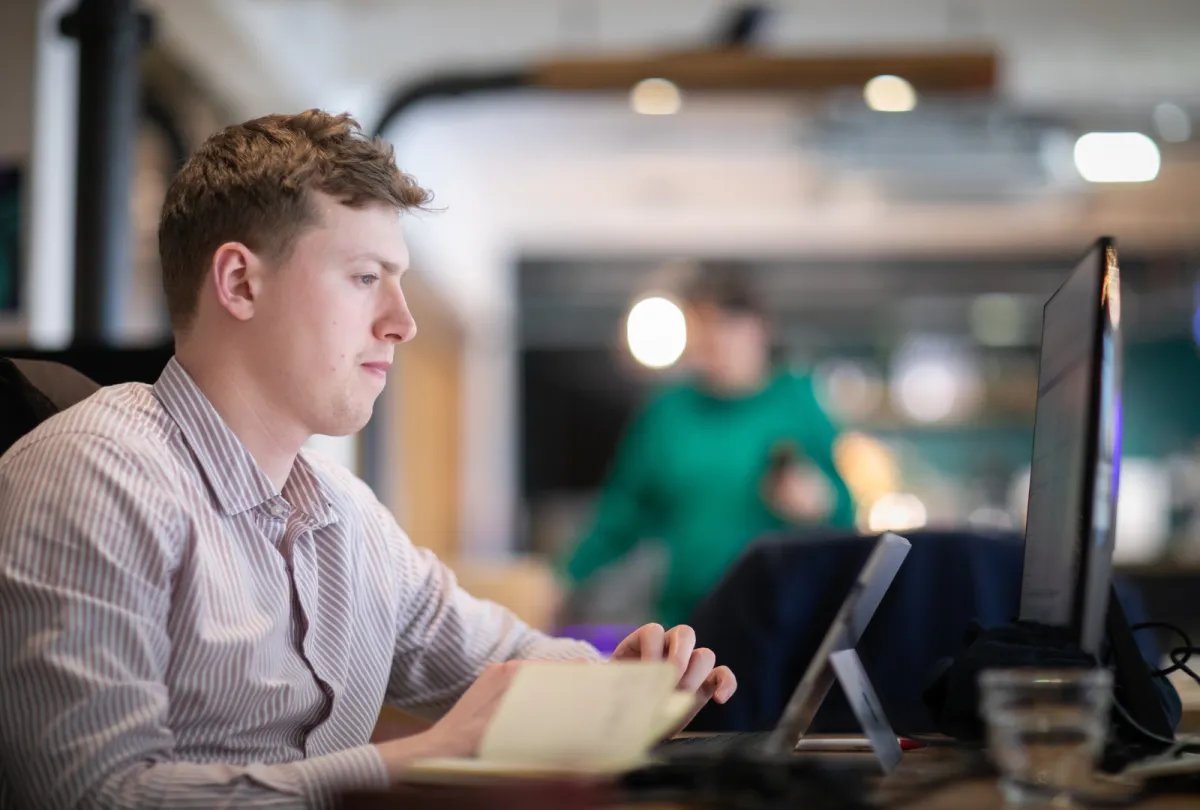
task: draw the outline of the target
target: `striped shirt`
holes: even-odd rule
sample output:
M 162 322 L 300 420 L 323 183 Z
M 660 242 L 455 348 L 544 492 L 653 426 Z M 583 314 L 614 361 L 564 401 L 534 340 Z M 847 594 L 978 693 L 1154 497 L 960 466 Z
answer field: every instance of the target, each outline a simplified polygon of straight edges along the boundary
M 368 741 L 384 701 L 429 719 L 443 714 L 489 663 L 519 658 L 598 658 L 592 647 L 536 633 L 500 606 L 468 596 L 429 551 L 416 549 L 367 486 L 334 462 L 304 450 L 280 494 L 178 362 L 172 358 L 155 385 L 129 384 L 106 388 L 26 435 L 0 461 L 0 808 L 301 807 L 325 806 L 342 790 L 383 786 L 388 780 L 381 757 Z

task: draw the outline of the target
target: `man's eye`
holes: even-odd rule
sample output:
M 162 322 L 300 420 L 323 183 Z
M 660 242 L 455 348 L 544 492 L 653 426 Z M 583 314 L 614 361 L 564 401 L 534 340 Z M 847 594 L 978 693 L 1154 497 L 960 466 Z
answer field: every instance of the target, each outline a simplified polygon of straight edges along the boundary
M 365 286 L 370 286 L 379 280 L 379 276 L 375 274 L 366 274 L 357 276 L 358 280 Z

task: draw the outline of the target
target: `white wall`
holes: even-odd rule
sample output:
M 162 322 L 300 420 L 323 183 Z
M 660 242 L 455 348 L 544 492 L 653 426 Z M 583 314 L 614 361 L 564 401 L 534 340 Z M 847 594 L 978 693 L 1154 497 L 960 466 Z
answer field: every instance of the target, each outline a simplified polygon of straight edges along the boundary
M 462 142 L 461 111 L 454 105 L 430 104 L 408 116 L 391 135 L 401 169 L 415 173 L 417 182 L 434 191 L 437 212 L 410 216 L 405 227 L 414 263 L 454 310 L 463 325 L 464 337 L 460 502 L 461 508 L 459 547 L 463 554 L 479 557 L 503 555 L 513 543 L 519 497 L 517 456 L 518 398 L 514 312 L 514 255 L 507 236 L 497 228 L 496 189 L 482 185 L 468 145 Z M 420 475 L 419 469 L 404 474 Z
M 29 308 L 29 340 L 35 346 L 52 349 L 66 345 L 72 337 L 76 157 L 78 86 L 78 46 L 59 32 L 59 20 L 76 4 L 70 0 L 47 0 L 42 5 L 38 23 L 32 190 L 33 196 L 30 214 L 30 242 L 27 267 L 27 284 Z
M 70 339 L 73 253 L 75 104 L 76 66 L 74 45 L 57 33 L 57 19 L 75 4 L 69 0 L 6 0 L 0 4 L 0 136 L 0 165 L 15 165 L 21 168 L 23 249 L 21 260 L 21 311 L 16 318 L 0 319 L 0 341 L 15 344 L 29 342 L 44 349 L 62 346 Z

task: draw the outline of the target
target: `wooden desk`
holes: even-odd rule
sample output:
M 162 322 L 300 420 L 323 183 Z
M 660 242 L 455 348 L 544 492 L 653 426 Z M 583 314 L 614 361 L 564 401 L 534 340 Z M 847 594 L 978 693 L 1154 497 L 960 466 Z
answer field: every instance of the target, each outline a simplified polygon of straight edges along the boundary
M 993 781 L 964 783 L 928 794 L 908 803 L 883 805 L 890 808 L 919 808 L 923 810 L 1000 810 L 1006 806 Z M 1200 804 L 1200 797 L 1194 795 L 1185 795 L 1153 797 L 1127 806 L 1133 810 L 1195 810 Z
M 605 785 L 580 782 L 523 782 L 501 780 L 494 783 L 468 785 L 408 786 L 384 793 L 356 796 L 344 803 L 342 810 L 529 810 L 573 810 L 585 808 L 603 808 L 607 810 L 685 810 L 693 805 L 675 802 L 649 803 L 643 800 L 627 802 Z M 928 810 L 1002 810 L 1005 805 L 994 778 L 960 778 L 964 768 L 972 763 L 964 754 L 946 749 L 925 749 L 906 753 L 898 771 L 887 777 L 879 777 L 873 797 L 877 807 Z M 1126 806 L 1135 810 L 1196 810 L 1200 805 L 1200 795 L 1154 796 Z
M 952 774 L 961 765 L 955 753 L 937 749 L 926 749 L 907 753 L 896 772 L 880 781 L 875 796 L 881 807 L 894 808 L 919 808 L 923 810 L 999 810 L 1006 807 L 995 779 L 990 777 L 959 780 L 943 778 Z M 1200 796 L 1192 794 L 1150 797 L 1125 806 L 1137 810 L 1194 810 L 1200 806 Z

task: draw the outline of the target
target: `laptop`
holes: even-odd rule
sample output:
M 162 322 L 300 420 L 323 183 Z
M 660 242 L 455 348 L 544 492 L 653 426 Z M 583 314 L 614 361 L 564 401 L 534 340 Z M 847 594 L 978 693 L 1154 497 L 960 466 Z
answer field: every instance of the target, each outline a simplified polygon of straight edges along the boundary
M 840 682 L 850 704 L 884 771 L 889 773 L 898 764 L 901 754 L 899 741 L 888 721 L 854 650 L 911 548 L 909 540 L 888 531 L 880 536 L 789 700 L 776 727 L 768 732 L 738 732 L 681 737 L 661 743 L 655 752 L 665 757 L 734 753 L 767 755 L 789 755 L 797 751 L 815 716 L 835 681 Z

